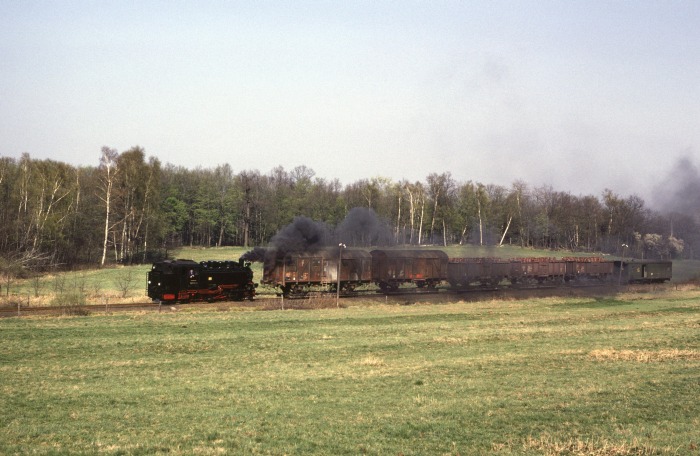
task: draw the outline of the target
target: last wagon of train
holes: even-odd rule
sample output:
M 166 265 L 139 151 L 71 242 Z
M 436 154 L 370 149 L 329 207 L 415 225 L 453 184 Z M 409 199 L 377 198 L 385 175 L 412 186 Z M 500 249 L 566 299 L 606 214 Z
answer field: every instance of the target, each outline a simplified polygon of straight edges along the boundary
M 641 260 L 633 259 L 634 260 L 614 261 L 615 269 L 615 277 L 619 278 L 620 283 L 641 284 L 663 283 L 672 280 L 672 261 L 648 259 Z

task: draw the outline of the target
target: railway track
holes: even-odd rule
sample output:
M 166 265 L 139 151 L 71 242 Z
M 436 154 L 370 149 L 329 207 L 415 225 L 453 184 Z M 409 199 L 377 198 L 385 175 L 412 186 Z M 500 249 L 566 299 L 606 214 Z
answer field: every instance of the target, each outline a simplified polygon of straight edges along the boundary
M 15 317 L 59 315 L 57 316 L 78 316 L 104 313 L 105 314 L 127 311 L 164 312 L 176 312 L 191 309 L 228 310 L 236 308 L 268 310 L 282 308 L 305 308 L 301 305 L 290 305 L 288 299 L 286 306 L 281 298 L 263 296 L 251 301 L 219 301 L 215 302 L 167 303 L 150 302 L 101 304 L 72 305 L 64 306 L 0 306 L 0 318 Z
M 125 310 L 138 310 L 142 309 L 146 310 L 155 308 L 158 309 L 158 303 L 143 302 L 141 303 L 116 303 L 103 305 L 99 304 L 74 305 L 62 306 L 24 306 L 20 305 L 14 306 L 6 306 L 0 307 L 0 317 L 39 315 L 76 315 L 100 312 L 107 312 Z
M 216 310 L 225 311 L 235 309 L 273 310 L 280 309 L 303 309 L 326 308 L 340 306 L 335 292 L 313 292 L 302 296 L 288 297 L 260 295 L 253 301 L 230 301 L 179 303 L 167 303 L 149 302 L 77 305 L 67 306 L 0 306 L 0 317 L 11 317 L 39 315 L 85 315 L 126 311 L 173 312 L 191 309 Z M 377 302 L 406 304 L 424 300 L 439 301 L 446 298 L 473 301 L 484 299 L 523 299 L 563 294 L 576 295 L 605 294 L 613 291 L 630 290 L 630 286 L 619 287 L 615 286 L 586 284 L 582 285 L 561 287 L 551 286 L 509 288 L 505 287 L 483 287 L 458 290 L 440 288 L 426 289 L 401 289 L 391 292 L 383 292 L 379 290 L 363 290 L 350 293 L 341 293 L 339 297 L 343 299 L 363 298 Z

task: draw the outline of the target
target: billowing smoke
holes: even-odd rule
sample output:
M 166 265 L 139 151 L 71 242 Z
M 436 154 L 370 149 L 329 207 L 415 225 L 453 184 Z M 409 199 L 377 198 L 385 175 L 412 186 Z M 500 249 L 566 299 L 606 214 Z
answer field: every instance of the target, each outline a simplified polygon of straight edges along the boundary
M 657 185 L 654 194 L 653 205 L 663 212 L 670 213 L 675 212 L 687 215 L 695 218 L 700 217 L 700 172 L 697 165 L 688 155 L 678 160 L 667 177 L 661 183 Z
M 391 231 L 387 224 L 377 216 L 377 215 L 372 209 L 357 207 L 350 210 L 347 216 L 338 226 L 335 233 L 338 241 L 353 246 L 383 246 L 392 245 L 394 241 Z
M 655 209 L 665 216 L 666 226 L 656 229 L 661 233 L 667 228 L 675 238 L 683 240 L 684 244 L 684 254 L 689 258 L 697 258 L 700 247 L 700 172 L 696 160 L 691 158 L 691 150 L 688 154 L 677 161 L 668 175 L 663 177 L 662 181 L 654 187 L 654 196 L 651 203 Z
M 281 229 L 271 240 L 268 248 L 257 247 L 250 251 L 245 253 L 241 258 L 246 261 L 260 262 L 264 262 L 266 266 L 274 263 L 278 258 L 284 258 L 288 253 L 299 252 L 313 252 L 327 246 L 332 245 L 332 234 L 330 229 L 325 223 L 314 221 L 306 217 L 301 216 L 295 218 L 292 223 Z
M 255 247 L 254 249 L 247 252 L 239 258 L 245 261 L 256 262 L 264 262 L 267 253 L 267 249 L 259 247 Z
M 271 238 L 269 250 L 275 250 L 279 252 L 277 256 L 282 256 L 289 252 L 312 252 L 331 245 L 332 241 L 332 231 L 325 223 L 314 221 L 306 217 L 296 217 L 293 222 L 280 230 L 276 235 Z
M 240 257 L 247 261 L 255 261 L 269 263 L 285 256 L 289 253 L 302 252 L 313 252 L 328 247 L 337 246 L 341 242 L 349 246 L 357 247 L 364 246 L 387 246 L 393 243 L 391 232 L 386 223 L 380 220 L 373 210 L 364 208 L 353 208 L 335 230 L 322 222 L 315 221 L 303 216 L 297 217 L 291 223 L 280 230 L 270 241 L 268 249 L 257 247 Z

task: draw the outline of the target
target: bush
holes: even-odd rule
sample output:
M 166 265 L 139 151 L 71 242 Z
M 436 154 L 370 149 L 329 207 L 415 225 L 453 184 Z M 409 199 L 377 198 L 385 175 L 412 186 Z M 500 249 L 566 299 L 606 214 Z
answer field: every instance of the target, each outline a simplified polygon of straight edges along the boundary
M 91 314 L 85 307 L 87 302 L 85 294 L 77 292 L 70 292 L 56 295 L 51 301 L 51 306 L 63 307 L 63 314 L 68 315 L 81 315 L 83 316 Z
M 117 273 L 114 279 L 114 283 L 120 291 L 122 298 L 126 298 L 128 294 L 134 285 L 134 284 L 137 279 L 132 268 L 126 267 Z

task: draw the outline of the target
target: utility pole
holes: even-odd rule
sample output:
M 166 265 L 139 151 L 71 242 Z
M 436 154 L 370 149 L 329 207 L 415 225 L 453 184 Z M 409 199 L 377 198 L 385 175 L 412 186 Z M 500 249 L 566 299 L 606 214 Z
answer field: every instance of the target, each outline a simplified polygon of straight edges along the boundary
M 347 246 L 343 243 L 339 243 L 339 258 L 337 268 L 337 286 L 336 303 L 336 307 L 339 308 L 339 300 L 341 284 L 341 278 L 340 280 L 341 274 L 342 254 L 343 248 L 344 250 Z
M 620 262 L 620 266 L 619 279 L 618 285 L 621 286 L 622 275 L 622 271 L 624 266 L 625 255 L 625 251 L 628 246 L 627 244 L 623 244 L 621 245 L 622 249 L 622 258 Z

